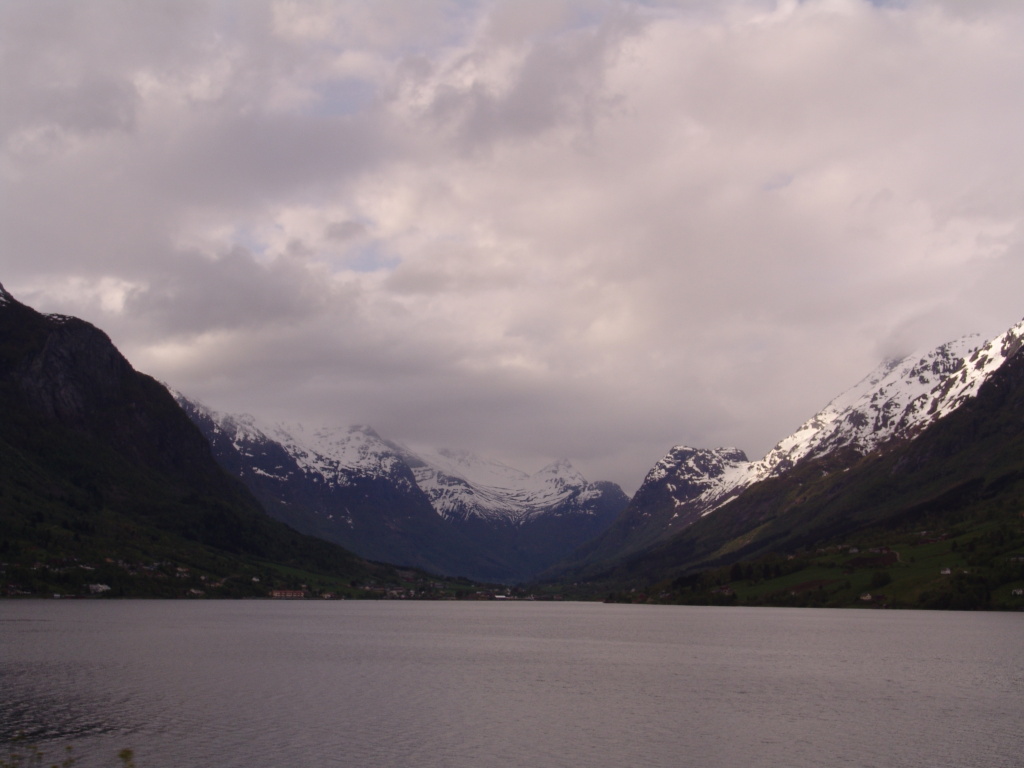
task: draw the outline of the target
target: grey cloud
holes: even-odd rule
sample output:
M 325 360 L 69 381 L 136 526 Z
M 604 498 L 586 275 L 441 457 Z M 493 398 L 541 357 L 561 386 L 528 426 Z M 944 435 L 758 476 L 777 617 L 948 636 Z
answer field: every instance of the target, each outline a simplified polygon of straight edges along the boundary
M 124 127 L 136 102 L 131 78 L 143 65 L 162 71 L 193 59 L 214 36 L 209 26 L 215 18 L 214 3 L 182 2 L 121 3 L 114 0 L 99 0 L 87 4 L 48 0 L 9 0 L 0 5 L 0 53 L 5 74 L 3 81 L 5 109 L 2 118 L 6 127 L 50 117 L 71 128 Z
M 1024 14 L 1017 4 L 818 2 L 482 2 L 478 3 L 58 2 L 10 0 L 0 6 L 4 99 L 1 152 L 0 281 L 48 310 L 80 313 L 108 330 L 135 365 L 222 409 L 317 422 L 367 421 L 388 437 L 468 448 L 538 466 L 567 454 L 590 475 L 634 485 L 671 444 L 734 445 L 756 456 L 889 354 L 972 331 L 995 334 L 1021 317 L 1024 94 Z
M 138 102 L 137 94 L 131 83 L 114 79 L 96 79 L 90 81 L 45 87 L 34 93 L 30 99 L 16 97 L 6 98 L 0 128 L 4 132 L 37 128 L 56 127 L 74 133 L 89 133 L 112 130 L 129 131 L 134 129 Z
M 468 85 L 442 84 L 426 112 L 427 118 L 453 131 L 466 148 L 475 149 L 505 138 L 524 138 L 569 124 L 585 132 L 590 128 L 596 115 L 611 108 L 616 102 L 615 95 L 607 92 L 602 76 L 608 60 L 616 55 L 624 39 L 637 32 L 637 24 L 631 14 L 614 14 L 597 27 L 569 30 L 535 39 L 513 75 L 514 83 L 490 84 L 484 77 L 474 77 Z M 484 49 L 455 64 L 456 69 L 472 70 L 485 67 L 487 58 L 501 51 L 500 46 L 497 51 Z M 421 66 L 415 73 L 421 77 L 426 70 Z M 502 41 L 511 46 L 522 41 Z
M 261 203 L 320 188 L 327 190 L 351 181 L 381 161 L 389 149 L 394 160 L 396 145 L 388 140 L 388 126 L 366 120 L 345 118 L 301 119 L 290 116 L 250 115 L 205 121 L 193 126 L 182 126 L 182 132 L 171 134 L 164 153 L 151 155 L 148 160 L 150 181 L 162 194 L 175 196 L 179 205 L 198 206 L 228 206 Z M 179 169 L 184 161 L 198 170 L 193 174 L 182 174 Z
M 123 310 L 133 322 L 141 322 L 157 337 L 191 335 L 214 331 L 245 329 L 249 333 L 257 333 L 264 327 L 298 322 L 311 316 L 322 314 L 333 298 L 327 288 L 298 263 L 291 263 L 287 257 L 280 257 L 262 265 L 247 250 L 236 248 L 215 259 L 193 253 L 172 254 L 164 259 L 162 266 L 151 271 L 149 285 L 130 291 Z
M 326 237 L 332 240 L 347 241 L 360 237 L 368 233 L 368 228 L 364 223 L 352 220 L 330 222 L 325 233 Z

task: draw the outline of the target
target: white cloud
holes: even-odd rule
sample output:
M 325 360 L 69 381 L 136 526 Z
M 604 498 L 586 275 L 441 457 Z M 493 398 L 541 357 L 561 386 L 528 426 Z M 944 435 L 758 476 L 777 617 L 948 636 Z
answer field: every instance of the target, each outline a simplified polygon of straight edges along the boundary
M 7 289 L 45 310 L 80 313 L 108 330 L 135 365 L 224 410 L 246 409 L 277 418 L 368 422 L 393 438 L 466 447 L 537 466 L 567 454 L 589 474 L 634 486 L 672 443 L 734 444 L 757 456 L 887 354 L 974 330 L 994 334 L 1021 317 L 1024 90 L 1024 7 L 1003 3 L 870 3 L 865 0 L 690 2 L 234 2 L 77 4 L 12 0 L 0 7 L 2 66 L 0 269 Z

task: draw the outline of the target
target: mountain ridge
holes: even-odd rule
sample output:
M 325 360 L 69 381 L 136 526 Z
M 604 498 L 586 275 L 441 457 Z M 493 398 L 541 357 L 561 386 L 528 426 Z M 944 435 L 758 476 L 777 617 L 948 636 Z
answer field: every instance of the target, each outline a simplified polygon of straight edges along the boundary
M 5 589 L 24 592 L 27 585 L 83 591 L 83 580 L 102 574 L 112 595 L 185 596 L 263 596 L 274 583 L 296 579 L 295 574 L 344 582 L 389 575 L 397 580 L 395 570 L 370 564 L 336 545 L 302 535 L 267 516 L 255 498 L 215 462 L 208 442 L 158 381 L 134 369 L 103 331 L 83 320 L 63 315 L 44 314 L 22 304 L 0 285 L 0 510 L 0 550 L 4 554 Z
M 939 555 L 979 569 L 945 584 L 927 580 L 927 588 L 903 585 L 904 603 L 930 607 L 987 606 L 986 588 L 1007 591 L 1024 553 L 1020 517 L 1024 495 L 1024 320 L 981 344 L 968 337 L 883 364 L 833 400 L 756 462 L 737 449 L 675 446 L 652 468 L 631 501 L 613 483 L 589 483 L 563 458 L 531 474 L 461 451 L 413 452 L 364 426 L 310 429 L 294 425 L 263 426 L 249 416 L 221 415 L 196 405 L 183 423 L 183 397 L 133 369 L 101 330 L 75 317 L 42 314 L 20 303 L 0 284 L 0 502 L 16 513 L 2 522 L 4 551 L 36 546 L 35 534 L 54 552 L 73 553 L 72 539 L 122 547 L 118 552 L 166 551 L 172 540 L 195 543 L 193 558 L 211 570 L 227 556 L 270 558 L 365 575 L 369 566 L 348 554 L 262 522 L 265 513 L 329 540 L 346 530 L 377 553 L 368 557 L 486 581 L 522 582 L 538 575 L 575 579 L 675 579 L 669 592 L 734 581 L 735 574 L 764 573 L 779 552 L 805 569 L 813 551 L 833 551 L 846 535 L 868 536 L 882 553 L 895 535 L 908 547 L 908 526 L 939 529 Z M 946 537 L 978 554 L 967 558 L 940 542 Z M 867 582 L 854 580 L 837 603 Z M 826 574 L 831 566 L 820 556 L 813 566 Z M 843 568 L 860 568 L 852 557 Z
M 566 459 L 555 461 L 532 475 L 464 451 L 417 452 L 382 437 L 367 425 L 312 429 L 298 424 L 261 425 L 254 417 L 218 413 L 177 393 L 178 402 L 209 439 L 220 462 L 229 472 L 243 481 L 261 500 L 268 513 L 305 532 L 339 543 L 364 557 L 432 569 L 443 574 L 510 583 L 527 580 L 606 527 L 629 500 L 614 483 L 589 483 Z
M 901 438 L 863 456 L 846 448 L 802 462 L 785 474 L 766 479 L 685 530 L 618 561 L 592 565 L 571 575 L 618 589 L 630 584 L 615 600 L 722 604 L 857 607 L 910 607 L 940 609 L 1024 609 L 1024 351 L 1017 349 L 979 385 L 976 395 L 911 438 Z M 634 597 L 656 584 L 658 597 Z
M 1024 319 L 993 338 L 978 344 L 979 335 L 966 336 L 927 351 L 884 362 L 849 389 L 840 394 L 757 461 L 748 461 L 738 449 L 709 449 L 675 446 L 650 470 L 625 511 L 604 534 L 580 548 L 560 568 L 566 572 L 591 564 L 627 557 L 679 533 L 687 527 L 725 507 L 753 487 L 770 480 L 784 477 L 801 464 L 834 456 L 866 456 L 889 445 L 909 441 L 974 398 L 981 387 L 1005 361 L 1015 356 L 1024 344 Z M 545 576 L 559 573 L 557 568 Z

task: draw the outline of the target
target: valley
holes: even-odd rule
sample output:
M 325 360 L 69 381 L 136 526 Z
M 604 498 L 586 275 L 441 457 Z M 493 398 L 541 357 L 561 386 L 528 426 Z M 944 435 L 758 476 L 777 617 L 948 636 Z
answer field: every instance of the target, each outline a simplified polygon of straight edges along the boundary
M 1024 322 L 985 342 L 969 337 L 902 360 L 888 361 L 826 406 L 757 462 L 735 448 L 672 447 L 630 500 L 614 483 L 588 481 L 564 458 L 532 474 L 462 450 L 409 448 L 364 425 L 333 427 L 261 423 L 250 415 L 220 414 L 134 370 L 100 330 L 75 318 L 37 313 L 0 288 L 0 505 L 0 561 L 7 595 L 252 597 L 287 588 L 312 596 L 468 597 L 477 594 L 559 595 L 620 602 L 883 607 L 1019 609 L 1024 579 Z

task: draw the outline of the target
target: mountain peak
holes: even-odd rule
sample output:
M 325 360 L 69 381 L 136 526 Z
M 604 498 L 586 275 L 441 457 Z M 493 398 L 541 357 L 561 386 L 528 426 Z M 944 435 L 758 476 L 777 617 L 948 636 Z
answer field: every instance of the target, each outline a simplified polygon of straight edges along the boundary
M 568 458 L 559 458 L 544 467 L 536 473 L 536 476 L 547 475 L 563 475 L 568 474 L 572 475 L 579 474 Z
M 685 445 L 678 445 L 673 447 L 665 457 L 656 464 L 649 474 L 645 482 L 657 481 L 670 474 L 682 473 L 691 478 L 699 478 L 718 477 L 733 465 L 745 465 L 748 461 L 747 456 L 742 450 L 732 447 L 722 447 L 715 449 L 696 448 Z
M 585 477 L 577 470 L 567 458 L 561 458 L 544 467 L 533 475 L 530 479 L 537 484 L 537 489 L 551 489 L 547 491 L 562 494 L 572 489 L 585 489 L 589 484 Z
M 982 382 L 1021 346 L 1024 330 L 1024 321 L 979 346 L 976 333 L 940 345 L 929 351 L 912 354 L 896 361 L 886 361 L 854 386 L 834 399 L 825 407 L 779 443 L 756 464 L 751 480 L 782 474 L 803 459 L 822 456 L 840 448 L 848 447 L 865 454 L 896 438 L 912 437 L 937 419 L 950 413 L 976 394 Z
M 949 414 L 976 395 L 984 381 L 1024 347 L 1024 320 L 998 336 L 979 345 L 979 335 L 967 336 L 897 360 L 888 359 L 851 388 L 838 396 L 760 459 L 751 463 L 738 449 L 698 449 L 683 445 L 674 446 L 650 471 L 627 509 L 628 536 L 642 542 L 681 528 L 718 509 L 758 481 L 783 476 L 799 463 L 831 455 L 842 450 L 864 455 L 901 441 L 912 440 L 937 420 Z
M 14 298 L 9 292 L 7 292 L 2 283 L 0 283 L 0 305 L 16 301 Z

